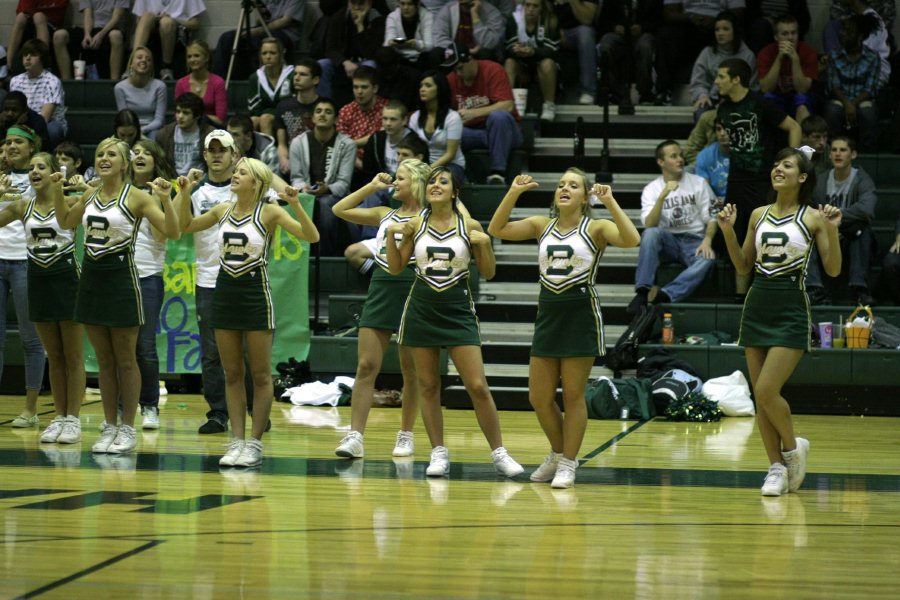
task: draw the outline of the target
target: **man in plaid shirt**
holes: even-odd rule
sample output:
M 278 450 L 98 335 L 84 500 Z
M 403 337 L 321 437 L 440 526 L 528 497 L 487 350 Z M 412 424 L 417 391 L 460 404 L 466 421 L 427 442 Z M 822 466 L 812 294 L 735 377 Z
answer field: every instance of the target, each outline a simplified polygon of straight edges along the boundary
M 18 90 L 24 93 L 28 101 L 28 107 L 41 115 L 47 123 L 51 147 L 43 150 L 50 151 L 66 136 L 67 124 L 65 117 L 65 95 L 60 79 L 45 69 L 44 65 L 50 58 L 48 45 L 39 39 L 32 39 L 23 44 L 21 52 L 25 72 L 12 78 L 10 85 L 10 91 Z
M 353 75 L 352 80 L 355 100 L 344 106 L 339 113 L 337 123 L 337 130 L 347 135 L 353 139 L 358 148 L 355 168 L 359 170 L 362 166 L 363 149 L 372 134 L 382 129 L 382 111 L 388 100 L 377 95 L 378 87 L 374 68 L 366 66 L 360 66 Z

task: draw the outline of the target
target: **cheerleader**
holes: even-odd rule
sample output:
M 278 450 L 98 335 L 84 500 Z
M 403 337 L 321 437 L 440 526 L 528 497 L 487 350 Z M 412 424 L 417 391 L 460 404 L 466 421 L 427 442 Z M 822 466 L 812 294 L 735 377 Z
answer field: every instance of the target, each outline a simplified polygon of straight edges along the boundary
M 377 268 L 372 277 L 359 325 L 358 352 L 358 364 L 351 402 L 351 429 L 334 452 L 339 456 L 357 458 L 364 456 L 363 435 L 372 400 L 375 381 L 392 334 L 399 329 L 404 304 L 415 276 L 414 266 L 412 262 L 397 275 L 390 275 L 387 259 L 387 230 L 390 225 L 405 223 L 421 213 L 424 205 L 425 189 L 430 169 L 428 165 L 418 160 L 412 159 L 401 162 L 394 180 L 386 173 L 377 174 L 371 182 L 343 199 L 333 207 L 334 214 L 342 219 L 361 225 L 379 226 L 375 238 L 362 242 L 369 245 Z M 414 453 L 413 428 L 419 403 L 415 371 L 411 348 L 400 345 L 399 350 L 401 371 L 403 375 L 401 429 L 397 435 L 393 456 L 399 457 L 410 456 Z M 392 184 L 394 188 L 393 198 L 402 203 L 399 208 L 391 209 L 387 207 L 363 208 L 358 206 L 363 200 L 382 190 L 388 189 Z
M 58 224 L 64 228 L 74 228 L 80 221 L 84 228 L 85 257 L 76 300 L 75 320 L 84 324 L 97 357 L 99 382 L 105 418 L 100 437 L 92 446 L 92 452 L 117 454 L 133 451 L 136 445 L 134 422 L 142 383 L 136 359 L 136 345 L 139 329 L 144 320 L 140 286 L 134 259 L 135 241 L 143 217 L 170 239 L 178 239 L 180 234 L 176 212 L 171 204 L 171 183 L 160 178 L 150 184 L 154 196 L 132 186 L 129 175 L 130 151 L 125 142 L 116 138 L 105 138 L 97 147 L 94 161 L 99 180 L 70 208 L 59 194 L 54 201 Z M 122 406 L 121 424 L 117 424 L 119 401 Z
M 494 276 L 496 266 L 490 238 L 476 220 L 464 216 L 457 208 L 459 185 L 453 173 L 446 166 L 432 169 L 426 189 L 427 207 L 421 216 L 388 227 L 388 236 L 401 237 L 400 245 L 386 244 L 390 273 L 398 275 L 406 269 L 411 258 L 415 257 L 416 275 L 403 311 L 399 335 L 399 344 L 411 347 L 422 400 L 422 416 L 432 447 L 430 463 L 426 470 L 427 476 L 442 477 L 449 473 L 449 452 L 444 443 L 443 419 L 440 402 L 441 381 L 439 363 L 441 347 L 446 347 L 472 400 L 478 422 L 492 450 L 493 463 L 497 472 L 507 477 L 515 477 L 523 472 L 523 468 L 511 457 L 503 446 L 498 413 L 485 377 L 479 327 L 469 283 L 469 263 L 474 256 L 478 270 L 488 279 Z
M 770 465 L 760 493 L 765 496 L 777 496 L 798 490 L 805 476 L 809 444 L 805 438 L 796 437 L 790 407 L 780 392 L 810 345 L 811 313 L 805 287 L 806 269 L 812 244 L 816 244 L 825 272 L 833 278 L 839 274 L 842 260 L 838 232 L 842 216 L 839 208 L 828 205 L 815 209 L 812 196 L 816 186 L 816 174 L 811 159 L 814 150 L 805 146 L 799 149 L 785 148 L 776 155 L 771 174 L 770 204 L 755 209 L 751 216 L 747 235 L 741 247 L 734 231 L 737 209 L 733 204 L 726 204 L 718 215 L 719 226 L 723 233 L 731 259 L 738 273 L 748 275 L 754 270 L 754 280 L 745 300 L 738 343 L 743 346 L 756 403 L 758 427 Z
M 27 271 L 28 317 L 35 326 L 48 358 L 50 383 L 54 401 L 55 417 L 39 437 L 42 443 L 75 443 L 81 440 L 81 424 L 79 415 L 85 388 L 85 375 L 83 357 L 83 326 L 74 321 L 75 303 L 78 288 L 79 268 L 74 256 L 75 236 L 73 229 L 62 228 L 56 220 L 54 195 L 63 195 L 63 177 L 53 156 L 47 153 L 38 153 L 31 158 L 29 176 L 33 197 L 12 202 L 0 212 L 0 227 L 5 227 L 18 219 L 24 226 L 24 242 L 28 255 Z
M 278 225 L 300 239 L 315 243 L 319 238 L 318 231 L 299 203 L 297 190 L 288 186 L 279 196 L 292 207 L 296 219 L 278 205 L 264 201 L 274 177 L 265 164 L 255 159 L 243 158 L 237 163 L 231 182 L 234 201 L 215 205 L 201 215 L 191 216 L 189 195 L 192 185 L 188 177 L 179 177 L 178 185 L 187 196 L 181 204 L 182 231 L 193 233 L 218 226 L 218 242 L 220 250 L 220 266 L 212 302 L 212 323 L 225 375 L 226 401 L 234 438 L 218 464 L 225 466 L 253 467 L 261 464 L 263 455 L 262 438 L 268 422 L 273 396 L 271 373 L 271 351 L 275 320 L 267 268 L 269 245 Z M 247 396 L 244 384 L 244 347 L 245 343 L 253 384 L 253 405 L 251 437 L 245 441 L 245 427 Z
M 518 175 L 492 218 L 488 230 L 491 235 L 511 241 L 538 240 L 538 260 L 541 285 L 529 366 L 529 399 L 552 449 L 542 464 L 531 474 L 530 479 L 537 482 L 551 481 L 552 488 L 568 488 L 574 485 L 578 454 L 587 425 L 585 389 L 595 357 L 605 355 L 605 340 L 599 298 L 593 284 L 600 259 L 607 246 L 632 247 L 639 243 L 640 237 L 634 225 L 616 201 L 609 186 L 595 185 L 589 189 L 586 176 L 581 170 L 573 168 L 565 172 L 558 182 L 549 217 L 533 216 L 510 223 L 510 214 L 521 194 L 539 185 L 530 175 Z M 613 217 L 613 221 L 591 218 L 590 195 L 597 196 Z M 565 415 L 556 404 L 556 389 L 561 380 Z

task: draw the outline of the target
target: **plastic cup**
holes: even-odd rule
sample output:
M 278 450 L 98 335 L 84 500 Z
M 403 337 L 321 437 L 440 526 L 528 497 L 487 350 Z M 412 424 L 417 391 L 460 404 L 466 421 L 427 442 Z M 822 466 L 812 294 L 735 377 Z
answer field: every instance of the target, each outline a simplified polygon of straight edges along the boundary
M 75 80 L 82 80 L 85 78 L 86 66 L 86 61 L 82 60 L 73 60 L 74 76 Z
M 820 344 L 820 348 L 831 348 L 833 340 L 832 336 L 833 328 L 833 322 L 819 322 Z

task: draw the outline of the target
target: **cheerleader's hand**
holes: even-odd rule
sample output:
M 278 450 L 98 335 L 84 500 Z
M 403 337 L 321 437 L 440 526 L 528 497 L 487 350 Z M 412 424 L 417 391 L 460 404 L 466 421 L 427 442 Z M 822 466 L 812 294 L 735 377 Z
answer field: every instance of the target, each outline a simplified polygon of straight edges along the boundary
M 195 168 L 191 168 L 188 173 L 186 177 L 188 186 L 189 185 L 191 190 L 197 187 L 204 176 L 204 174 L 202 170 Z M 181 182 L 181 178 L 179 178 L 179 187 L 183 188 L 186 186 Z
M 58 186 L 62 188 L 65 181 L 65 176 L 60 172 L 51 173 L 50 180 L 53 185 Z
M 470 232 L 470 242 L 474 245 L 490 245 L 491 241 L 491 237 L 487 234 L 481 231 L 474 230 Z
M 63 190 L 66 191 L 83 192 L 89 188 L 88 184 L 85 180 L 83 176 L 79 174 L 75 174 L 68 179 L 67 183 L 63 186 Z
M 819 212 L 822 217 L 825 221 L 827 223 L 836 229 L 840 226 L 842 219 L 842 213 L 839 208 L 828 204 L 824 205 L 825 206 L 820 205 Z
M 164 178 L 159 177 L 148 184 L 156 195 L 162 198 L 169 198 L 171 193 L 172 187 L 171 182 Z
M 299 192 L 297 189 L 290 186 L 286 186 L 283 192 L 279 193 L 278 196 L 280 199 L 288 203 L 289 205 L 294 206 L 299 203 Z
M 539 186 L 538 182 L 534 180 L 532 176 L 527 174 L 521 174 L 515 177 L 509 189 L 510 192 L 519 195 L 527 191 L 535 188 Z
M 91 188 L 92 191 L 100 188 L 102 184 L 101 178 L 94 178 L 86 182 L 87 188 Z
M 732 204 L 725 204 L 717 215 L 717 222 L 719 227 L 723 232 L 733 230 L 736 219 L 737 213 L 735 206 Z
M 403 240 L 410 238 L 414 233 L 411 223 L 408 221 L 404 223 L 395 223 L 388 226 L 387 231 L 388 235 L 393 237 L 398 243 Z
M 394 182 L 393 178 L 387 173 L 382 172 L 375 175 L 371 182 L 371 183 L 377 190 L 381 190 L 388 189 Z
M 11 184 L 11 180 L 8 174 L 4 173 L 0 173 L 0 192 L 5 193 L 9 190 Z
M 589 196 L 596 196 L 602 203 L 604 207 L 609 208 L 611 204 L 615 202 L 612 192 L 611 186 L 600 184 L 594 184 L 590 190 Z

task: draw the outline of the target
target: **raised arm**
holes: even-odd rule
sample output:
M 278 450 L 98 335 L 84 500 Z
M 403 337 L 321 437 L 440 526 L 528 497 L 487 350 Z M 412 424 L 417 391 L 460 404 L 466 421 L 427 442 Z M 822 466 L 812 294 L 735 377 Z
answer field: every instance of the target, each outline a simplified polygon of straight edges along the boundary
M 614 198 L 611 187 L 607 185 L 595 184 L 591 190 L 591 195 L 596 195 L 611 214 L 613 221 L 603 220 L 597 220 L 594 227 L 598 227 L 606 242 L 615 246 L 625 248 L 637 246 L 640 241 L 640 235 L 632 221 Z
M 815 212 L 817 223 L 815 236 L 817 249 L 819 253 L 825 273 L 831 277 L 836 277 L 840 274 L 842 259 L 842 255 L 840 243 L 838 236 L 838 229 L 842 218 L 842 214 L 839 208 L 829 205 L 825 205 Z
M 21 220 L 24 215 L 27 205 L 26 201 L 21 199 L 16 199 L 0 211 L 0 227 L 4 227 L 16 220 Z
M 752 213 L 746 236 L 742 247 L 733 228 L 737 215 L 737 208 L 732 204 L 726 204 L 719 212 L 717 218 L 718 227 L 722 232 L 731 260 L 738 274 L 747 275 L 752 271 L 756 258 L 755 235 L 755 224 L 759 219 L 763 208 L 758 208 Z
M 299 239 L 314 243 L 319 242 L 319 233 L 314 223 L 299 202 L 299 194 L 296 189 L 288 186 L 279 195 L 293 210 L 294 216 L 281 207 L 273 204 L 267 204 L 264 208 L 264 218 L 267 229 L 271 232 L 276 226 L 280 226 L 286 231 Z
M 164 178 L 160 177 L 149 183 L 154 196 L 141 191 L 132 189 L 132 196 L 135 200 L 137 214 L 148 219 L 153 227 L 164 234 L 167 239 L 178 240 L 181 235 L 176 209 L 173 205 L 171 182 Z
M 91 184 L 95 182 L 87 182 L 83 195 L 71 206 L 66 202 L 63 194 L 55 194 L 53 199 L 56 218 L 59 225 L 65 229 L 75 229 L 81 221 L 85 210 L 85 203 L 94 193 L 96 189 Z
M 538 182 L 534 181 L 531 175 L 523 174 L 516 176 L 508 191 L 497 208 L 489 224 L 488 229 L 489 234 L 500 239 L 516 241 L 531 239 L 537 239 L 547 223 L 547 218 L 531 217 L 511 222 L 509 220 L 511 213 L 519 197 L 524 193 L 539 186 Z
M 382 190 L 388 189 L 392 182 L 391 176 L 386 173 L 379 173 L 368 183 L 337 202 L 332 208 L 334 215 L 346 221 L 357 224 L 364 225 L 378 226 L 388 209 L 384 207 L 366 208 L 359 208 L 358 205 L 368 197 Z
M 476 262 L 476 266 L 481 274 L 488 280 L 492 279 L 496 272 L 496 259 L 493 251 L 491 237 L 484 232 L 480 222 L 471 218 L 467 220 L 470 233 L 470 240 L 473 254 Z

